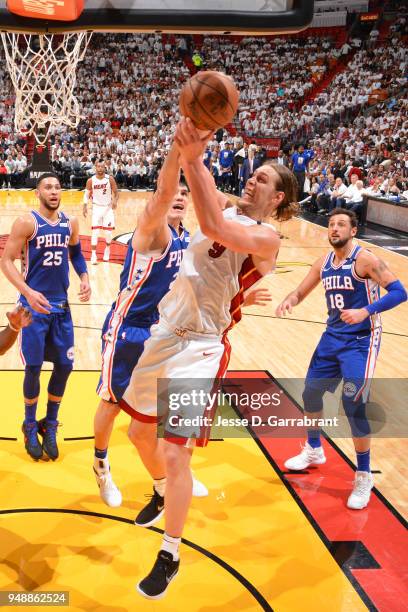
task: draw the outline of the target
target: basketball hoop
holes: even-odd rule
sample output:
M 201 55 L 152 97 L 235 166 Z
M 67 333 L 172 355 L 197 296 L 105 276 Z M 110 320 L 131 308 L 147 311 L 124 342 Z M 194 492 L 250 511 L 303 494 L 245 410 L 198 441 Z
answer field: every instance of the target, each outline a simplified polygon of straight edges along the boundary
M 34 135 L 39 145 L 45 145 L 51 128 L 65 125 L 72 128 L 78 125 L 80 118 L 79 104 L 74 94 L 77 63 L 83 59 L 92 34 L 88 32 L 79 32 L 59 34 L 22 34 L 2 31 L 1 36 L 4 46 L 7 65 L 16 94 L 14 123 L 17 131 L 23 130 Z

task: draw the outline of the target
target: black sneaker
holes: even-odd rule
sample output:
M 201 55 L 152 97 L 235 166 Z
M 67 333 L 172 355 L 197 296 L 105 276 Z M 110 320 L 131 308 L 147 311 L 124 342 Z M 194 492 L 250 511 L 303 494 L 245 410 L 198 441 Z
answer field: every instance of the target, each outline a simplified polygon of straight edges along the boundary
M 136 587 L 138 592 L 143 596 L 149 599 L 159 599 L 163 597 L 170 583 L 178 573 L 180 561 L 174 561 L 171 553 L 166 551 L 160 550 L 155 563 L 151 571 Z
M 24 435 L 25 448 L 28 454 L 36 461 L 42 458 L 43 454 L 43 450 L 38 439 L 38 425 L 36 421 L 32 422 L 28 422 L 24 421 L 22 427 L 22 431 Z
M 140 512 L 137 516 L 135 520 L 136 525 L 145 527 L 149 527 L 157 522 L 162 516 L 164 512 L 164 497 L 160 496 L 157 492 L 153 486 L 153 495 L 145 495 L 151 498 L 149 502 Z
M 38 432 L 43 438 L 42 449 L 48 456 L 51 460 L 55 460 L 59 457 L 59 452 L 56 440 L 57 431 L 58 425 L 58 421 L 48 421 L 45 417 L 38 422 Z

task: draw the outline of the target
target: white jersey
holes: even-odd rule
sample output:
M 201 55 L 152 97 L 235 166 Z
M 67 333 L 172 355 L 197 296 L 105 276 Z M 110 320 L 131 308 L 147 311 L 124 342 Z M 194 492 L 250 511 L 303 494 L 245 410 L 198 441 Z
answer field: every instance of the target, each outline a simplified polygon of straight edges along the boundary
M 105 174 L 105 176 L 101 179 L 97 178 L 95 174 L 91 179 L 92 185 L 92 199 L 93 205 L 102 206 L 106 207 L 111 205 L 112 201 L 112 192 L 109 175 Z
M 170 290 L 164 297 L 159 305 L 160 318 L 169 326 L 194 332 L 200 334 L 220 336 L 241 319 L 241 307 L 245 292 L 262 277 L 256 268 L 250 255 L 233 252 L 222 245 L 210 240 L 198 229 L 184 253 L 178 276 L 171 286 Z M 239 214 L 236 206 L 223 211 L 224 218 L 248 226 L 258 223 L 245 215 Z

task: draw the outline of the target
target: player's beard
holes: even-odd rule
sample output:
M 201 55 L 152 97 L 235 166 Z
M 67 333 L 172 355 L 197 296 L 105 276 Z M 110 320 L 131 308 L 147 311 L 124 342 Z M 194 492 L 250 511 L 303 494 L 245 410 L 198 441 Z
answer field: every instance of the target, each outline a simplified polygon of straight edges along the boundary
M 60 199 L 56 205 L 52 205 L 47 202 L 46 200 L 42 199 L 41 198 L 41 203 L 47 210 L 52 211 L 57 211 L 60 206 L 61 201 Z
M 350 238 L 338 239 L 333 239 L 337 241 L 334 242 L 331 238 L 329 238 L 329 242 L 332 247 L 337 248 L 342 248 L 349 242 Z

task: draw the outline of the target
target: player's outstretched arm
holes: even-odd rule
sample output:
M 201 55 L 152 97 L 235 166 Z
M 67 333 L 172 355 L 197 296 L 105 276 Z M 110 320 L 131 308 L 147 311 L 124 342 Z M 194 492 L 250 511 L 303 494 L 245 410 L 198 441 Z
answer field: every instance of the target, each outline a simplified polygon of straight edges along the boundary
M 14 262 L 21 257 L 22 250 L 27 239 L 33 234 L 34 228 L 34 221 L 32 215 L 25 215 L 16 220 L 13 224 L 9 237 L 6 244 L 0 264 L 1 269 L 6 277 L 25 298 L 34 311 L 45 314 L 49 314 L 51 307 L 48 301 L 43 294 L 30 288 L 26 283 L 23 276 L 17 269 Z
M 270 262 L 275 260 L 279 249 L 280 241 L 278 234 L 270 227 L 262 225 L 255 225 L 247 227 L 224 218 L 219 203 L 219 196 L 213 180 L 202 160 L 203 152 L 207 142 L 202 139 L 190 119 L 182 118 L 178 125 L 175 138 L 181 155 L 181 161 L 191 192 L 195 210 L 201 231 L 210 239 L 223 245 L 233 251 L 241 253 L 249 253 L 256 256 L 261 260 Z M 208 133 L 208 138 L 213 134 Z
M 72 230 L 71 237 L 69 244 L 69 254 L 71 262 L 80 280 L 80 284 L 79 299 L 81 302 L 85 302 L 89 301 L 91 294 L 91 290 L 87 268 L 87 265 L 84 257 L 82 253 L 79 235 L 79 223 L 77 217 L 71 217 L 70 221 Z
M 169 241 L 171 236 L 167 221 L 167 214 L 176 196 L 179 184 L 180 172 L 179 154 L 177 148 L 173 143 L 166 157 L 158 177 L 156 190 L 149 200 L 139 219 L 132 241 L 132 245 L 135 250 L 143 253 L 150 250 L 165 249 Z
M 29 310 L 21 305 L 19 305 L 11 312 L 5 313 L 9 322 L 7 327 L 0 332 L 0 355 L 5 354 L 9 348 L 13 345 L 16 340 L 21 329 L 31 324 L 32 320 L 32 316 Z
M 286 316 L 286 313 L 292 314 L 292 308 L 296 306 L 308 296 L 311 291 L 320 283 L 320 270 L 325 258 L 324 256 L 315 261 L 314 263 L 306 276 L 296 289 L 287 295 L 283 301 L 277 306 L 275 313 L 277 317 Z
M 380 259 L 368 250 L 362 250 L 357 258 L 356 265 L 356 271 L 359 276 L 363 278 L 370 278 L 387 291 L 386 295 L 370 304 L 360 309 L 350 309 L 341 311 L 341 319 L 348 324 L 356 324 L 362 322 L 369 316 L 383 312 L 394 308 L 407 300 L 407 292 L 405 288 L 393 273 L 389 269 L 385 262 Z

